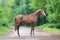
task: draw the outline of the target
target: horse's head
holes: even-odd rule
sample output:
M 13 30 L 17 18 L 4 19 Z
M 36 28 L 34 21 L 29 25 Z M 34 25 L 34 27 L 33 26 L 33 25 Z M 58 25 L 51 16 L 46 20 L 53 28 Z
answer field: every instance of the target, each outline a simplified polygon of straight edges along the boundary
M 41 9 L 37 11 L 39 15 L 40 14 L 44 16 L 46 16 L 46 15 L 43 9 Z

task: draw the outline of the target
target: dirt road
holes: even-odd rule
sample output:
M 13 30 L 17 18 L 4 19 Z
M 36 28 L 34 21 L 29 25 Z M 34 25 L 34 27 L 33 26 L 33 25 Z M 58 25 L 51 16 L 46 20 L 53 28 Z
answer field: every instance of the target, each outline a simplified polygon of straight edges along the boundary
M 48 32 L 44 32 L 37 29 L 35 29 L 35 36 L 32 36 L 31 38 L 30 33 L 30 29 L 32 28 L 24 27 L 20 27 L 19 32 L 20 30 L 20 37 L 18 37 L 16 31 L 15 33 L 14 28 L 10 28 L 12 29 L 6 34 L 2 36 L 0 36 L 0 40 L 60 40 L 60 35 L 58 34 L 56 34 Z

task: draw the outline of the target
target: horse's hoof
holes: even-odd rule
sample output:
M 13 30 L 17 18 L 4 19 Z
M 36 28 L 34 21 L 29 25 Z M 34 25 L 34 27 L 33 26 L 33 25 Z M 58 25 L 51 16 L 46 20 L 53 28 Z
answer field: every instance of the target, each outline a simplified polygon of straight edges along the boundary
M 29 35 L 32 37 L 32 34 Z
M 34 33 L 33 35 L 35 35 Z
M 31 37 L 33 36 L 31 35 L 30 35 Z
M 17 36 L 20 37 L 20 35 Z

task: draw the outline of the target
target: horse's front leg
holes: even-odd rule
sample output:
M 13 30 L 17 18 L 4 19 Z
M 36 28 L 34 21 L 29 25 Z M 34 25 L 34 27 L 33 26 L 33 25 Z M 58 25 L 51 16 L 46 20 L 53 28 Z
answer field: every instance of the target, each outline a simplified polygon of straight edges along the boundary
M 34 34 L 34 23 L 32 26 L 33 36 Z
M 17 29 L 17 33 L 20 38 L 19 30 L 19 26 Z
M 34 36 L 34 23 L 32 24 L 31 32 L 30 33 L 32 37 L 32 32 Z

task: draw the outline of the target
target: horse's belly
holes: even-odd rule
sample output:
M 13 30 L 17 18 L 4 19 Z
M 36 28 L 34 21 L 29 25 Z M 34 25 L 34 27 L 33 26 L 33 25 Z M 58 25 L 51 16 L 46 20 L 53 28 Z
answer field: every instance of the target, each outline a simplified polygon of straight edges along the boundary
M 24 20 L 25 23 L 31 23 L 31 21 L 29 20 Z

